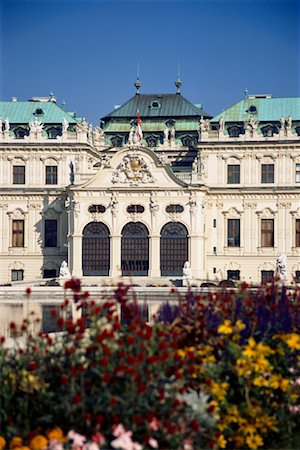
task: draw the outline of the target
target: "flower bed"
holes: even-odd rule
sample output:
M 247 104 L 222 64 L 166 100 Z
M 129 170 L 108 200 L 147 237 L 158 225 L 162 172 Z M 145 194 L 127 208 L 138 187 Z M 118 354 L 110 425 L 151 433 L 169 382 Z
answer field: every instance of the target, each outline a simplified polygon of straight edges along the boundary
M 179 307 L 174 311 L 167 303 L 153 324 L 145 323 L 139 315 L 137 305 L 127 302 L 128 286 L 119 285 L 115 293 L 115 301 L 105 301 L 97 305 L 80 287 L 80 281 L 72 279 L 65 286 L 72 294 L 78 309 L 84 308 L 85 316 L 73 321 L 70 317 L 70 301 L 66 299 L 59 312 L 52 310 L 62 331 L 54 335 L 43 333 L 35 335 L 30 332 L 34 317 L 26 319 L 21 327 L 26 339 L 25 348 L 5 349 L 1 339 L 1 428 L 0 449 L 8 447 L 20 450 L 29 447 L 34 450 L 71 448 L 75 450 L 95 450 L 107 448 L 133 449 L 150 448 L 170 449 L 239 448 L 299 448 L 299 391 L 300 387 L 299 358 L 300 352 L 299 317 L 300 297 L 297 291 L 288 294 L 285 288 L 273 284 L 253 292 L 244 284 L 238 292 L 226 290 L 216 293 L 203 294 L 189 292 L 185 298 L 179 298 Z M 120 304 L 127 325 L 120 323 L 118 312 Z M 10 327 L 17 332 L 16 327 L 13 322 Z

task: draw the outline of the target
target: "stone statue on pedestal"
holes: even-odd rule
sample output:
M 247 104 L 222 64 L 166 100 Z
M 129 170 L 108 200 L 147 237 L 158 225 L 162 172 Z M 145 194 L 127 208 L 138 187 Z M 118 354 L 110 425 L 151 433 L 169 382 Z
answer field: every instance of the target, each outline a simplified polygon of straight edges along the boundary
M 59 277 L 62 279 L 66 279 L 71 278 L 71 275 L 68 267 L 68 263 L 64 260 L 61 264 L 59 273 Z
M 189 286 L 191 285 L 193 280 L 192 269 L 191 269 L 189 261 L 187 261 L 184 263 L 183 270 L 183 278 L 182 285 L 185 286 Z

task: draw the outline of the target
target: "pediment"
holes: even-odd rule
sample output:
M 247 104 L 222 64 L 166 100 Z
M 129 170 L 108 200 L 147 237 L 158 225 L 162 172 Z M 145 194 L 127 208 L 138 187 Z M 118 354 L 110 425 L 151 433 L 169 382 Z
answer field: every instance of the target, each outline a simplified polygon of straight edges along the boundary
M 164 165 L 157 157 L 154 152 L 147 148 L 139 147 L 128 147 L 117 151 L 111 158 L 107 155 L 103 156 L 101 165 L 98 169 L 94 177 L 80 186 L 76 186 L 76 189 L 91 189 L 112 188 L 149 189 L 151 190 L 159 187 L 170 188 L 186 187 L 187 184 L 177 179 L 168 165 Z

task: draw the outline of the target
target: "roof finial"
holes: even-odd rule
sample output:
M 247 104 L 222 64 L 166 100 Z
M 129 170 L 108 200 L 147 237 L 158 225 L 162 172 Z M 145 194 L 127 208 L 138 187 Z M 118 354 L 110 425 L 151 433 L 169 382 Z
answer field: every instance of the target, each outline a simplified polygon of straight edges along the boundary
M 140 92 L 139 91 L 142 85 L 141 80 L 140 82 L 139 78 L 138 76 L 134 84 L 134 85 L 136 88 L 136 94 L 140 94 Z
M 62 103 L 62 109 L 65 110 L 66 104 L 65 100 L 63 100 Z
M 50 92 L 50 97 L 54 97 L 54 94 L 52 90 Z
M 245 97 L 246 99 L 248 96 L 249 91 L 248 90 L 246 87 L 244 91 Z
M 182 81 L 180 79 L 180 63 L 178 60 L 177 71 L 177 79 L 175 83 L 175 85 L 177 88 L 177 94 L 180 94 L 180 89 L 182 85 Z

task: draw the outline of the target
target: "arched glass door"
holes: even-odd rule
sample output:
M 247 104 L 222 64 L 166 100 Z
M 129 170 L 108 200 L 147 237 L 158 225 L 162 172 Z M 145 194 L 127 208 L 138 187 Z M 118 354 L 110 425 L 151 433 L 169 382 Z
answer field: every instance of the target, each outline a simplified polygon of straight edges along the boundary
M 184 262 L 188 260 L 188 233 L 186 227 L 182 224 L 178 222 L 169 222 L 161 229 L 160 248 L 160 258 L 161 276 L 181 276 Z
M 110 267 L 110 244 L 109 229 L 104 223 L 98 222 L 91 222 L 83 229 L 82 250 L 82 258 L 83 276 L 108 276 Z
M 121 241 L 121 263 L 122 275 L 131 276 L 147 276 L 149 267 L 149 233 L 147 227 L 140 222 L 130 222 L 123 227 Z

